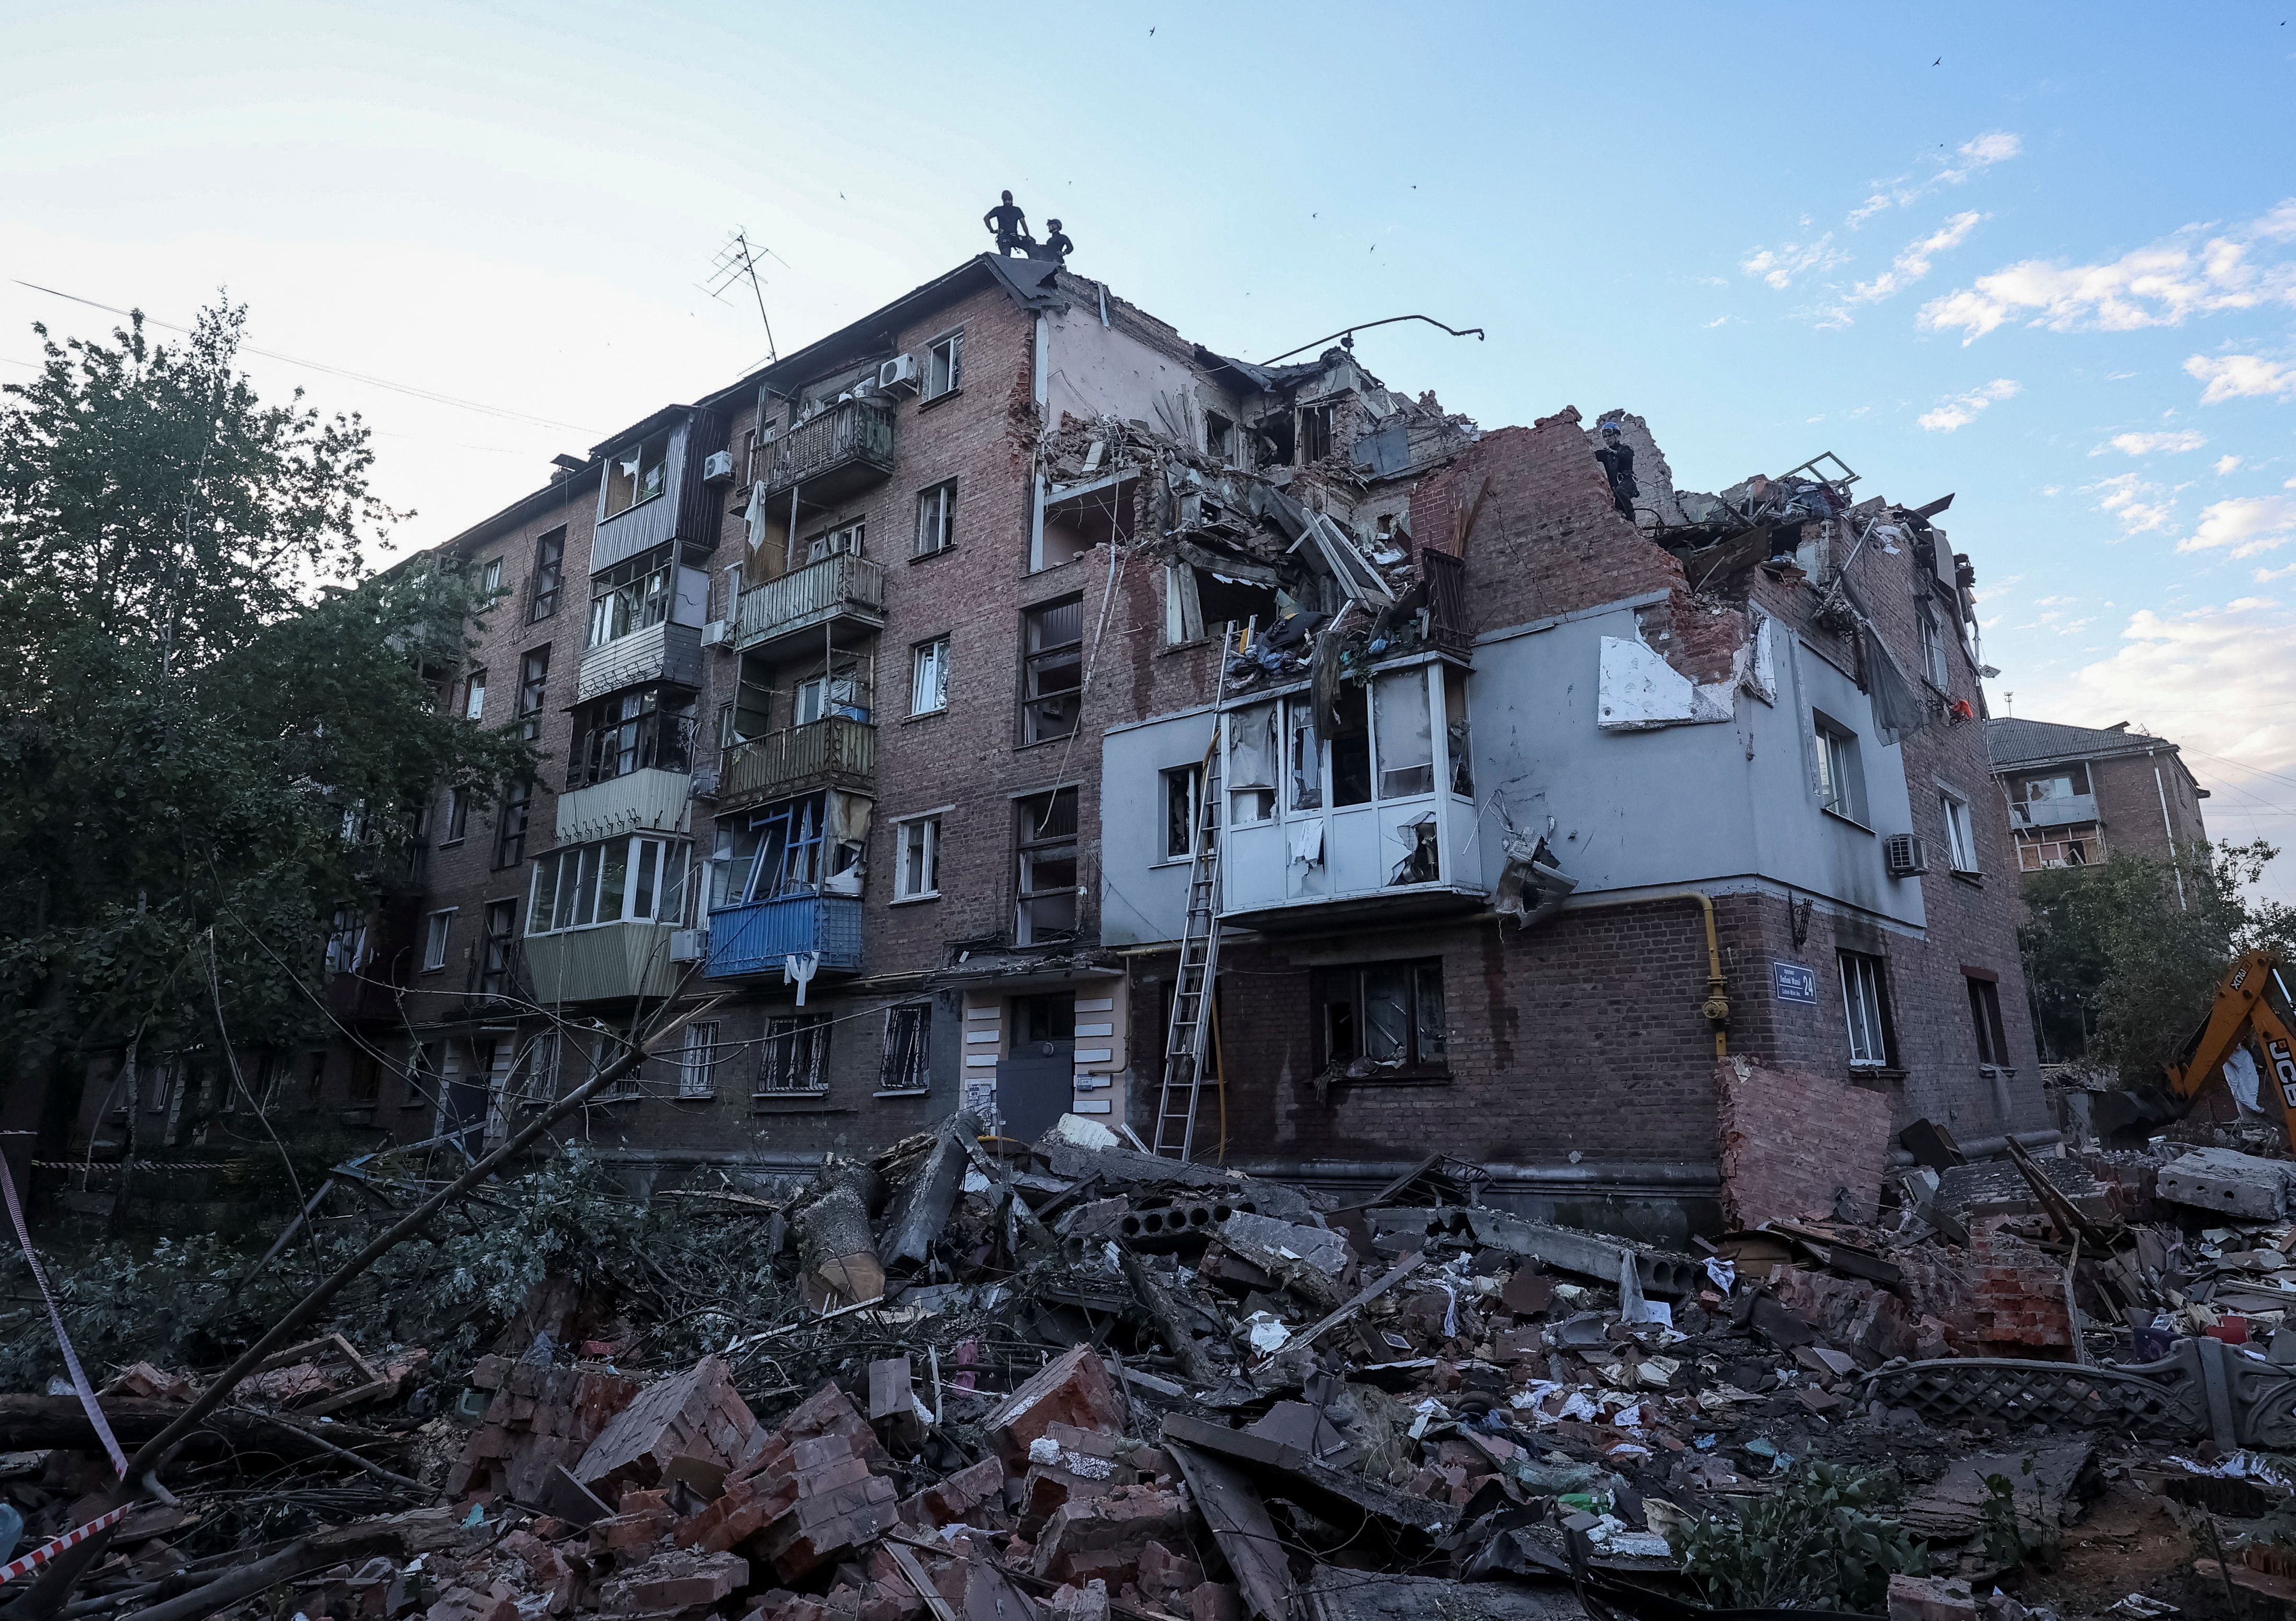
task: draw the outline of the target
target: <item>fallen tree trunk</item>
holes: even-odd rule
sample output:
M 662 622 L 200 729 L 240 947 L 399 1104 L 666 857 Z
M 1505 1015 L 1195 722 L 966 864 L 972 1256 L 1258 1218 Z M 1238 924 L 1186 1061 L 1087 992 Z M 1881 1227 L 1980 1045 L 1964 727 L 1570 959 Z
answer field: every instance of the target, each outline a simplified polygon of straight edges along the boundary
M 124 1621 L 193 1621 L 308 1572 L 387 1552 L 395 1558 L 406 1555 L 404 1535 L 396 1526 L 369 1525 L 317 1533 L 292 1543 L 276 1553 L 242 1567 L 209 1584 L 129 1615 Z

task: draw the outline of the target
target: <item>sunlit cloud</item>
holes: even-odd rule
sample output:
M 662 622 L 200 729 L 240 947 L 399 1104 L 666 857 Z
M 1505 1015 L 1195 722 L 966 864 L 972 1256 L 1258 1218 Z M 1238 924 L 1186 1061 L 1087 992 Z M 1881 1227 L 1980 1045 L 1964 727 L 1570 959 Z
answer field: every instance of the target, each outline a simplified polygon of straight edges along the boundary
M 1950 397 L 1916 419 L 1919 426 L 1929 432 L 1954 432 L 1973 421 L 1994 403 L 2010 399 L 2021 392 L 2020 383 L 2003 377 L 1962 395 Z
M 2276 549 L 2296 539 L 2296 498 L 2280 496 L 2235 498 L 2213 503 L 2204 508 L 2194 533 L 2177 543 L 2179 553 L 2228 548 L 2230 556 L 2241 558 Z
M 2117 434 L 2087 453 L 2094 457 L 2113 450 L 2133 457 L 2161 453 L 2183 453 L 2202 448 L 2207 442 L 2205 437 L 2194 430 L 2145 432 L 2134 432 Z
M 2238 398 L 2296 397 L 2296 367 L 2253 355 L 2194 356 L 2185 361 L 2184 371 L 2204 384 L 2202 403 L 2215 404 Z

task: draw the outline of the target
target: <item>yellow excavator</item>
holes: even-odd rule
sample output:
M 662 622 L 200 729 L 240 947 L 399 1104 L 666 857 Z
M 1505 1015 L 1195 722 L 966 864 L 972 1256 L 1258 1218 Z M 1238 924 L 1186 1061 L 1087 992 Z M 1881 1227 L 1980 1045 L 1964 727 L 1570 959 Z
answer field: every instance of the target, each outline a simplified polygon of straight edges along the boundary
M 2257 1107 L 2267 1111 L 2277 1102 L 2292 1150 L 2296 1152 L 2296 1038 L 2290 1023 L 2296 1003 L 2281 975 L 2283 962 L 2276 952 L 2259 949 L 2242 954 L 2228 966 L 2204 1023 L 2184 1047 L 2181 1057 L 2166 1066 L 2167 1096 L 2146 1100 L 2141 1094 L 2120 1094 L 2127 1102 L 2117 1113 L 2126 1117 L 2110 1123 L 2099 1117 L 2095 1123 L 2108 1141 L 2128 1141 L 2181 1115 L 2228 1060 L 2243 1050 L 2261 1058 L 2257 1092 Z

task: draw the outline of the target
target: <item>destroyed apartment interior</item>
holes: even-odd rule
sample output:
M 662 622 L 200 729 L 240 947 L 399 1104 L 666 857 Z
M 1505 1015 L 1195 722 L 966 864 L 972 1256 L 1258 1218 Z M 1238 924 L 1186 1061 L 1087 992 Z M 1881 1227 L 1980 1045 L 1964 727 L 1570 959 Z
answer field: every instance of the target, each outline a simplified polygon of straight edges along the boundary
M 1862 1614 L 1921 1621 L 2296 1612 L 2296 1080 L 2283 966 L 2263 950 L 2226 964 L 2205 1023 L 2148 1094 L 2091 1085 L 2046 1049 L 2019 939 L 2027 884 L 2203 838 L 2200 786 L 2167 739 L 1996 715 L 1976 607 L 1986 521 L 1945 490 L 1891 490 L 1815 440 L 1716 490 L 1679 488 L 1656 426 L 1628 408 L 1527 399 L 1528 425 L 1486 426 L 1372 372 L 1382 322 L 1259 363 L 1214 353 L 1037 244 L 981 255 L 696 400 L 654 408 L 397 572 L 473 582 L 488 604 L 425 680 L 438 711 L 532 746 L 533 775 L 439 790 L 398 821 L 342 810 L 365 884 L 332 909 L 308 1040 L 260 1047 L 150 1035 L 89 1053 L 69 1093 L 10 1109 L 11 1393 L 0 1399 L 0 1620 L 1389 1621 Z

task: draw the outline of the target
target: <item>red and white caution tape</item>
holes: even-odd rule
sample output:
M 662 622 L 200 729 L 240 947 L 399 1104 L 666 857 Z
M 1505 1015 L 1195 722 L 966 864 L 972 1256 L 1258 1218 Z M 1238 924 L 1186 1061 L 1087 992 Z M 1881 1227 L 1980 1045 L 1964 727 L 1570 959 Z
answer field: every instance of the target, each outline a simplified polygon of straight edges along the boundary
M 24 1255 L 45 1302 L 68 1371 L 82 1407 L 122 1479 L 126 1476 L 128 1461 L 109 1425 L 68 1336 L 65 1326 L 30 1238 L 19 1196 L 4 1156 L 0 1156 L 0 1192 L 4 1192 L 5 1204 Z
M 36 1570 L 59 1555 L 122 1519 L 135 1505 L 131 1503 L 123 1505 L 77 1527 L 0 1568 L 0 1584 L 4 1584 Z

